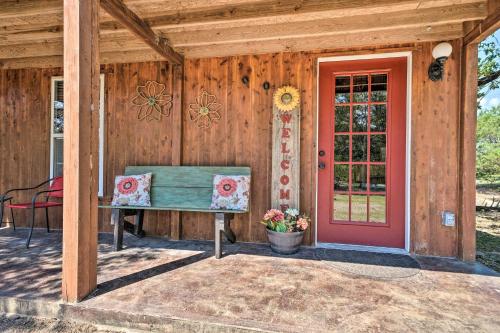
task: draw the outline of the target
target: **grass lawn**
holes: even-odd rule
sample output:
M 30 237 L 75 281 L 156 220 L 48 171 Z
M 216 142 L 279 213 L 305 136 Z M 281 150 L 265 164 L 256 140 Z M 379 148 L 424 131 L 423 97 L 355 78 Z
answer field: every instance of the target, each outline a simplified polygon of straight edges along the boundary
M 495 270 L 500 272 L 500 211 L 496 210 L 483 210 L 476 213 L 476 226 L 477 260 Z M 478 185 L 477 190 L 477 205 L 481 205 L 485 202 L 490 202 L 493 197 L 500 200 L 500 184 L 486 186 Z

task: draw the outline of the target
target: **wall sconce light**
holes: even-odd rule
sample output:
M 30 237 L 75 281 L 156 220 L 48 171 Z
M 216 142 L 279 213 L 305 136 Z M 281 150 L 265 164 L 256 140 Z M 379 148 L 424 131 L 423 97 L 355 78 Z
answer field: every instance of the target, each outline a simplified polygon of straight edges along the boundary
M 451 44 L 444 42 L 435 46 L 432 52 L 433 58 L 435 59 L 430 65 L 428 71 L 428 75 L 430 80 L 435 81 L 442 80 L 444 71 L 444 65 L 447 59 L 451 55 L 452 49 Z

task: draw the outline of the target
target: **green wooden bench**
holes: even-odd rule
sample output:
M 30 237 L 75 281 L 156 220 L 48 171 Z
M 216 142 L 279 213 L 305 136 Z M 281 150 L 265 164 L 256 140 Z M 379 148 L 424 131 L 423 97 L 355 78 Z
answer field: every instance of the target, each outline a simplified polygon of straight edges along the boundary
M 223 234 L 233 243 L 237 240 L 230 227 L 230 222 L 234 217 L 234 213 L 244 213 L 248 211 L 210 209 L 213 190 L 213 178 L 214 174 L 229 175 L 250 175 L 251 171 L 249 167 L 207 167 L 185 166 L 128 166 L 125 170 L 125 175 L 134 175 L 152 173 L 151 200 L 151 207 L 99 205 L 99 208 L 112 209 L 111 221 L 114 226 L 114 247 L 115 251 L 121 250 L 123 243 L 123 230 L 129 231 L 139 236 L 143 235 L 142 224 L 144 210 L 160 210 L 215 213 L 215 258 L 222 258 L 222 244 L 221 239 Z M 135 216 L 135 221 L 133 225 L 125 221 L 125 216 Z

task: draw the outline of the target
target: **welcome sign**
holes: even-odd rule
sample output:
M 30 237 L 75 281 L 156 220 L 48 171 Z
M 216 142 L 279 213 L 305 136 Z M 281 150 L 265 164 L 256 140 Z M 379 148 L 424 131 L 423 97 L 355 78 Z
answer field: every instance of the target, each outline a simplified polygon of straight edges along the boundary
M 284 211 L 288 208 L 294 208 L 299 209 L 299 205 L 300 195 L 299 191 L 300 185 L 300 94 L 298 90 L 291 86 L 285 86 L 278 89 L 273 96 L 273 135 L 272 158 L 272 182 L 271 207 Z

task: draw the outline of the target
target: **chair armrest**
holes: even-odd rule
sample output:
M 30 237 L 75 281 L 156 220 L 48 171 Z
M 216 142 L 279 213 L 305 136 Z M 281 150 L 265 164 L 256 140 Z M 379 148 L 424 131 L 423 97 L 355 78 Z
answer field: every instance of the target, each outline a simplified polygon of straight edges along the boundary
M 58 177 L 53 177 L 33 187 L 22 188 L 18 188 L 10 189 L 4 193 L 1 197 L 1 198 L 5 198 L 6 197 L 8 193 L 16 191 L 23 191 L 36 189 L 48 183 Z
M 32 198 L 32 205 L 35 205 L 37 197 L 42 194 L 46 193 L 57 192 L 62 191 L 59 189 L 55 189 L 57 190 L 50 190 L 40 191 L 35 194 Z

